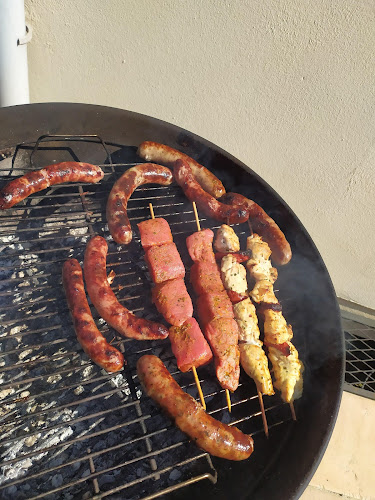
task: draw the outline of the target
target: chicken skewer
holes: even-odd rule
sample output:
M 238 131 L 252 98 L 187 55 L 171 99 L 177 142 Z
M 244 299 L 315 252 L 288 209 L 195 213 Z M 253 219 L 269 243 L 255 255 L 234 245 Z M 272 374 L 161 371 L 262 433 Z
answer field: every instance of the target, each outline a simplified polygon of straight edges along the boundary
M 170 339 L 174 353 L 175 353 L 176 348 L 181 352 L 187 346 L 180 346 L 183 342 L 178 327 L 172 327 L 170 330 Z M 186 366 L 187 370 L 191 367 L 194 377 L 195 382 L 198 390 L 200 400 L 204 409 L 206 409 L 206 404 L 203 393 L 201 385 L 198 377 L 197 370 L 194 364 L 195 359 L 190 361 L 189 366 Z M 149 207 L 152 219 L 155 219 L 154 208 L 150 202 Z M 209 347 L 203 336 L 204 335 L 200 332 L 201 339 L 205 344 L 206 351 L 209 351 Z M 184 330 L 186 338 L 188 334 L 186 324 Z M 176 329 L 176 336 L 172 334 Z M 204 360 L 207 361 L 208 357 L 207 355 Z M 168 321 L 168 317 L 165 319 Z M 197 337 L 194 338 L 197 340 Z M 212 354 L 211 357 L 212 360 Z
M 281 391 L 281 396 L 284 401 L 290 404 L 291 411 L 293 419 L 296 420 L 293 400 L 302 396 L 303 380 L 302 375 L 304 368 L 302 363 L 299 359 L 297 350 L 291 342 L 293 335 L 292 327 L 287 324 L 282 312 L 281 307 L 274 293 L 273 285 L 277 278 L 277 271 L 270 262 L 271 251 L 267 243 L 258 235 L 254 233 L 247 240 L 247 249 L 251 250 L 253 256 L 247 261 L 246 266 L 252 279 L 255 283 L 250 295 L 254 302 L 259 303 L 259 309 L 264 321 L 264 342 L 268 349 L 268 356 L 272 364 L 275 376 L 275 387 Z
M 193 202 L 193 208 L 195 216 L 198 232 L 201 232 L 201 228 L 198 214 L 196 205 L 194 201 Z M 232 407 L 231 403 L 230 394 L 228 388 L 225 388 L 225 391 L 228 408 L 228 411 L 231 412 L 231 407 Z M 215 348 L 214 351 L 215 353 Z M 220 383 L 220 378 L 219 381 Z M 238 381 L 237 384 L 238 386 Z
M 262 414 L 263 424 L 266 436 L 268 437 L 268 427 L 263 400 L 263 394 L 270 395 L 274 395 L 271 376 L 268 367 L 268 361 L 262 347 L 262 343 L 259 339 L 260 333 L 255 308 L 249 297 L 246 273 L 246 268 L 238 261 L 236 252 L 240 251 L 240 245 L 238 237 L 230 226 L 223 224 L 216 234 L 214 245 L 215 250 L 219 252 L 223 256 L 221 260 L 221 274 L 223 283 L 234 305 L 234 313 L 239 329 L 240 362 L 244 370 L 255 382 Z

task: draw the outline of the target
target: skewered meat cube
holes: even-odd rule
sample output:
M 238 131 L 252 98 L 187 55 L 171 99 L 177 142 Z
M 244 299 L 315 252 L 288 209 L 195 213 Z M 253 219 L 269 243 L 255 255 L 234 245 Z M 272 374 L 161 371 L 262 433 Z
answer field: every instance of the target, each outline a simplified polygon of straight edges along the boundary
M 186 242 L 187 247 L 190 257 L 195 262 L 203 261 L 201 262 L 210 262 L 214 263 L 216 262 L 214 253 L 212 249 L 212 245 L 214 234 L 211 229 L 205 229 L 200 231 L 199 231 L 192 234 L 187 237 Z
M 152 292 L 153 300 L 158 310 L 164 317 L 169 324 L 176 326 L 181 326 L 187 319 L 192 317 L 193 311 L 193 307 L 191 299 L 188 293 L 183 279 L 178 279 L 170 280 L 156 285 Z
M 206 262 L 195 262 L 191 268 L 190 273 L 190 282 L 192 283 L 195 293 L 199 296 L 204 294 L 219 293 L 224 292 L 224 287 L 222 281 L 220 277 L 219 269 L 216 263 Z
M 217 252 L 236 252 L 240 250 L 240 245 L 239 238 L 231 227 L 225 224 L 223 224 L 218 230 L 215 238 L 214 247 Z
M 203 325 L 205 325 L 210 322 L 218 318 L 234 318 L 232 305 L 230 300 L 225 292 L 214 294 L 205 294 L 200 296 L 197 301 L 197 309 L 199 317 Z
M 238 327 L 235 319 L 221 318 L 212 321 L 207 324 L 205 328 L 205 334 L 211 346 L 214 356 L 216 375 L 221 386 L 225 389 L 234 391 L 238 388 L 240 367 L 239 365 L 240 355 L 238 345 Z
M 304 370 L 304 367 L 302 363 L 298 358 L 298 351 L 291 342 L 288 342 L 290 354 L 286 357 L 277 347 L 269 346 L 268 351 L 268 356 L 272 364 L 274 370 L 275 378 L 274 386 L 281 391 L 281 397 L 286 402 L 290 402 L 301 397 L 303 388 L 303 381 L 302 374 Z
M 169 336 L 173 353 L 176 358 L 178 367 L 182 372 L 186 372 L 190 370 L 194 367 L 197 368 L 210 362 L 212 358 L 212 352 L 197 322 L 194 318 L 189 318 L 180 326 L 174 326 L 169 329 Z
M 175 244 L 173 243 L 169 243 L 161 246 L 153 246 L 146 250 L 145 259 L 148 265 L 151 276 L 154 283 L 161 283 L 165 281 L 185 277 L 185 269 Z
M 173 238 L 171 232 L 170 227 L 168 223 L 165 219 L 161 218 L 156 218 L 143 221 L 137 225 L 140 231 L 141 243 L 144 249 L 148 248 L 155 245 L 163 245 L 169 243 L 173 243 Z
M 268 366 L 268 362 L 267 357 L 262 347 L 262 342 L 258 340 L 253 343 L 239 343 L 241 365 L 245 371 L 255 382 L 259 391 L 263 394 L 268 395 L 273 395 L 274 393 L 272 381 Z
M 226 290 L 230 290 L 238 294 L 246 296 L 247 292 L 248 284 L 247 286 L 246 268 L 238 262 L 233 256 L 229 254 L 222 259 L 221 264 L 221 275 L 224 286 Z

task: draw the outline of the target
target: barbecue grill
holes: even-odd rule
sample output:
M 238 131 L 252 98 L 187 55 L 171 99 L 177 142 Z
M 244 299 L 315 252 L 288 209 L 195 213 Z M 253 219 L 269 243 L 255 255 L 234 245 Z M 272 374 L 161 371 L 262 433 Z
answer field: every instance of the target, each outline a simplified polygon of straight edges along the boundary
M 199 498 L 216 499 L 275 498 L 288 500 L 299 497 L 313 474 L 327 446 L 335 421 L 341 397 L 344 363 L 344 350 L 339 311 L 331 281 L 318 251 L 301 223 L 277 193 L 248 167 L 207 141 L 175 126 L 140 114 L 99 106 L 60 103 L 19 106 L 0 110 L 0 187 L 13 178 L 55 162 L 74 160 L 100 165 L 106 174 L 98 185 L 72 184 L 56 186 L 35 194 L 11 209 L 0 212 L 0 314 L 1 328 L 0 379 L 1 423 L 0 498 L 106 498 L 149 499 L 159 497 L 177 499 L 195 495 Z M 277 395 L 263 398 L 271 436 L 265 438 L 255 384 L 246 374 L 241 375 L 239 388 L 232 396 L 232 413 L 228 414 L 224 392 L 216 381 L 212 365 L 198 370 L 208 410 L 215 418 L 237 426 L 254 437 L 255 451 L 248 461 L 236 463 L 212 457 L 194 446 L 153 403 L 142 390 L 136 374 L 136 361 L 141 355 L 153 353 L 160 356 L 183 389 L 198 398 L 192 374 L 178 372 L 168 341 L 141 342 L 120 337 L 92 311 L 102 333 L 124 353 L 128 363 L 124 370 L 116 374 L 107 374 L 88 359 L 77 342 L 61 284 L 61 267 L 66 258 L 75 257 L 81 262 L 88 239 L 95 234 L 103 235 L 109 243 L 107 270 L 116 272 L 113 288 L 121 303 L 139 315 L 161 321 L 151 301 L 150 283 L 135 223 L 150 217 L 147 203 L 152 202 L 156 215 L 167 219 L 187 270 L 190 264 L 184 241 L 196 228 L 192 206 L 178 186 L 145 186 L 136 190 L 129 203 L 128 211 L 134 232 L 133 240 L 129 246 L 119 246 L 110 238 L 105 216 L 105 204 L 113 182 L 130 166 L 143 162 L 136 156 L 136 147 L 145 139 L 167 144 L 188 154 L 209 168 L 222 180 L 228 191 L 238 192 L 258 202 L 284 231 L 293 249 L 292 263 L 279 268 L 278 295 L 287 319 L 293 326 L 295 344 L 305 365 L 303 398 L 295 403 L 297 422 L 292 421 L 290 409 Z M 200 214 L 202 227 L 218 228 L 218 223 Z M 247 224 L 235 228 L 243 243 L 249 233 Z

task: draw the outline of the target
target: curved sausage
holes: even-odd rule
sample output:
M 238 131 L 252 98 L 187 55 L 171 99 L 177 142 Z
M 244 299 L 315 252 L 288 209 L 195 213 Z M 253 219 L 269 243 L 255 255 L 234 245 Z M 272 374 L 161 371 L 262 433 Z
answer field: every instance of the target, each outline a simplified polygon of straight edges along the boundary
M 84 259 L 84 275 L 88 294 L 93 304 L 100 315 L 107 323 L 123 336 L 140 340 L 148 340 L 163 339 L 168 336 L 168 329 L 161 324 L 137 317 L 126 308 L 119 303 L 108 282 L 106 270 L 106 258 L 108 246 L 104 238 L 97 236 L 89 241 L 86 248 Z
M 206 413 L 201 405 L 191 396 L 183 391 L 170 374 L 163 363 L 158 357 L 151 355 L 144 355 L 137 361 L 137 370 L 138 376 L 148 395 L 166 411 L 182 432 L 186 433 L 199 447 L 212 455 L 219 457 L 237 461 L 247 459 L 253 451 L 253 438 L 241 432 L 238 428 L 221 423 Z
M 215 198 L 218 198 L 224 195 L 226 191 L 220 180 L 210 171 L 187 155 L 166 145 L 157 143 L 156 142 L 146 141 L 141 144 L 138 149 L 137 154 L 145 160 L 163 164 L 171 168 L 177 159 L 185 160 L 189 165 L 192 170 L 194 177 L 204 190 Z
M 109 372 L 117 372 L 124 366 L 124 359 L 122 353 L 108 343 L 104 337 L 97 328 L 91 314 L 85 293 L 81 266 L 76 259 L 69 259 L 64 263 L 62 274 L 64 287 L 67 300 L 71 313 L 78 341 L 88 356 L 97 364 Z
M 176 181 L 182 188 L 187 198 L 191 201 L 195 201 L 199 208 L 208 216 L 225 223 L 230 224 L 234 224 L 244 222 L 249 219 L 246 206 L 233 206 L 222 203 L 212 196 L 202 188 L 195 178 L 189 165 L 185 160 L 177 160 L 174 164 L 174 176 Z
M 246 207 L 254 232 L 259 233 L 268 244 L 272 252 L 272 257 L 277 264 L 283 265 L 288 263 L 292 256 L 291 248 L 284 234 L 273 219 L 255 202 L 237 193 L 226 193 L 221 199 L 223 202 L 233 206 Z
M 104 173 L 100 167 L 86 163 L 74 162 L 62 162 L 45 167 L 40 170 L 33 171 L 6 184 L 0 192 L 0 208 L 5 209 L 10 208 L 32 194 L 45 189 L 52 185 L 69 182 L 78 182 L 97 183 L 103 178 Z
M 137 187 L 144 184 L 158 184 L 166 186 L 171 184 L 173 179 L 172 173 L 168 168 L 152 163 L 145 163 L 130 168 L 114 183 L 107 202 L 106 213 L 109 230 L 115 242 L 121 244 L 129 244 L 132 238 L 132 232 L 130 222 L 127 215 L 127 204 L 130 197 Z

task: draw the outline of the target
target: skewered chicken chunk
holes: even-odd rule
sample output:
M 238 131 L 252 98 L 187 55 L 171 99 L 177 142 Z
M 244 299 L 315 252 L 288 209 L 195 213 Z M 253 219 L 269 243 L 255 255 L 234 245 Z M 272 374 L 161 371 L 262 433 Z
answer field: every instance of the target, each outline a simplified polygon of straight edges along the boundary
M 260 281 L 256 281 L 254 287 L 250 292 L 250 296 L 254 302 L 258 303 L 258 304 L 263 302 L 266 303 L 272 303 L 277 304 L 278 302 L 273 289 L 273 285 L 270 281 L 266 280 L 262 280 Z
M 225 224 L 223 224 L 218 230 L 215 239 L 214 243 L 214 247 L 217 252 L 236 252 L 240 250 L 240 245 L 239 238 L 231 227 Z
M 255 234 L 247 238 L 247 249 L 252 250 L 252 258 L 247 261 L 246 265 L 252 277 L 256 282 L 264 280 L 268 280 L 272 285 L 276 280 L 278 275 L 276 268 L 272 267 L 271 261 L 269 259 L 271 251 L 267 243 L 263 241 L 261 237 Z
M 293 332 L 291 327 L 287 324 L 285 319 L 281 311 L 275 311 L 267 308 L 264 312 L 264 340 L 266 344 L 282 344 L 291 340 L 293 336 Z
M 274 386 L 280 390 L 283 401 L 290 402 L 302 396 L 303 384 L 302 374 L 304 369 L 302 362 L 298 358 L 298 351 L 290 341 L 293 336 L 292 328 L 287 323 L 281 311 L 271 307 L 267 307 L 263 309 L 264 323 L 264 340 L 268 350 L 268 356 L 273 366 L 275 379 Z M 254 288 L 250 293 L 251 299 L 260 304 L 279 304 L 273 290 L 273 284 L 277 277 L 277 272 L 271 265 L 269 259 L 271 251 L 267 243 L 255 234 L 247 239 L 247 249 L 252 250 L 252 257 L 246 264 L 251 277 L 255 280 Z
M 234 304 L 233 308 L 235 319 L 237 323 L 239 331 L 239 342 L 240 359 L 241 365 L 245 371 L 255 382 L 259 391 L 263 394 L 270 395 L 274 394 L 271 376 L 269 371 L 267 358 L 263 350 L 262 343 L 259 339 L 260 334 L 255 307 L 248 296 L 246 273 L 246 268 L 237 261 L 235 257 L 229 254 L 223 257 L 221 261 L 221 274 L 223 283 L 228 292 L 235 292 L 237 298 L 244 299 Z M 239 251 L 240 247 L 238 238 L 233 229 L 226 225 L 222 225 L 217 234 L 214 245 L 216 250 L 220 252 L 230 252 Z M 233 301 L 235 295 L 231 295 Z
M 239 294 L 246 294 L 248 286 L 247 283 L 246 268 L 236 260 L 233 256 L 229 254 L 223 257 L 221 263 L 221 275 L 224 286 L 226 290 L 230 290 L 235 292 Z
M 239 327 L 240 353 L 240 359 L 242 367 L 249 376 L 254 379 L 258 388 L 262 394 L 270 395 L 274 394 L 271 376 L 268 367 L 268 361 L 262 347 L 263 345 L 259 339 L 260 333 L 258 325 L 258 321 L 255 308 L 250 299 L 248 298 L 234 305 L 234 310 L 235 318 Z
M 281 391 L 282 399 L 287 402 L 290 402 L 301 397 L 303 388 L 303 379 L 302 374 L 304 370 L 303 364 L 301 362 L 298 358 L 298 351 L 291 342 L 287 342 L 291 353 L 287 356 L 276 347 L 272 346 L 269 346 L 268 356 L 272 364 L 274 370 L 275 380 L 274 384 L 277 389 Z

